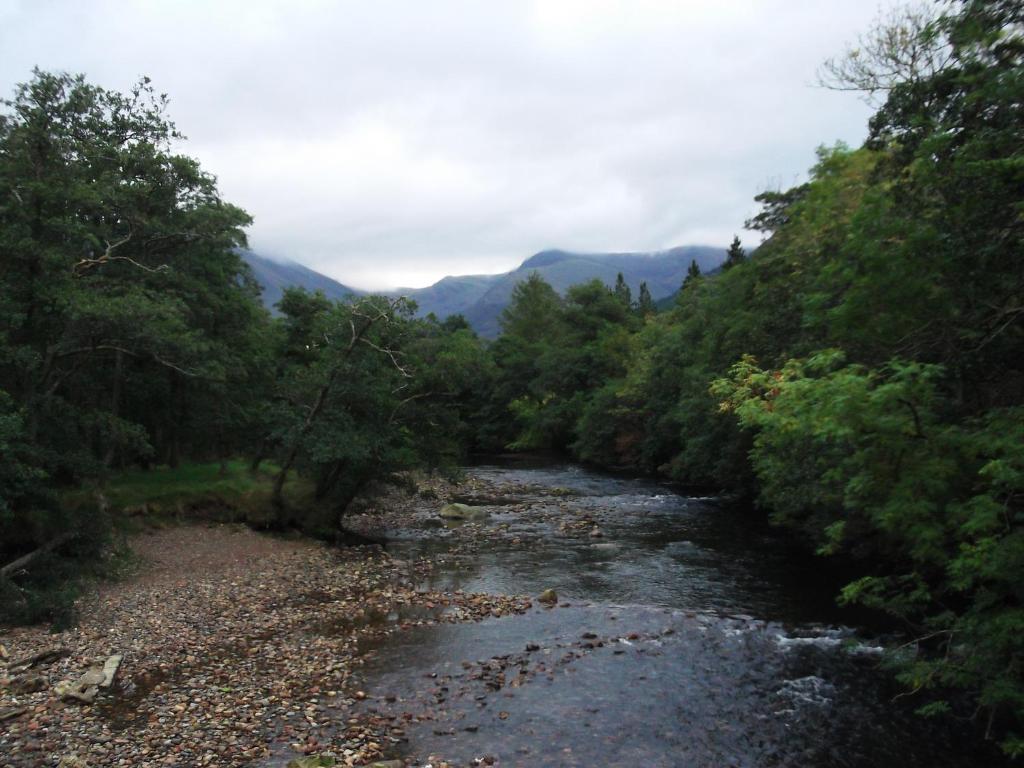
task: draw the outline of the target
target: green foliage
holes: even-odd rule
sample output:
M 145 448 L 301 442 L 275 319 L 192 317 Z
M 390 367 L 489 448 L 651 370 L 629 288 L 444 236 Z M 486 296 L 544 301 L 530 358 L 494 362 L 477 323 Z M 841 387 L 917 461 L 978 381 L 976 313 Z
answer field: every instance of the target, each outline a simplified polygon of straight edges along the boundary
M 564 449 L 572 443 L 589 394 L 624 373 L 629 351 L 629 337 L 641 320 L 633 306 L 624 279 L 612 291 L 598 280 L 571 287 L 563 301 L 537 274 L 517 287 L 504 318 L 504 332 L 493 348 L 497 369 L 492 398 L 513 416 L 504 431 L 506 444 L 517 450 Z
M 752 458 L 761 486 L 762 499 L 778 523 L 803 532 L 825 552 L 848 551 L 871 562 L 876 573 L 853 582 L 843 590 L 843 601 L 858 602 L 896 615 L 920 635 L 918 655 L 900 668 L 899 677 L 914 690 L 968 688 L 984 707 L 1024 717 L 1019 661 L 1024 653 L 1024 612 L 1018 607 L 1024 576 L 1024 517 L 1018 503 L 1024 494 L 1024 407 L 993 409 L 980 418 L 952 421 L 945 417 L 951 406 L 938 387 L 946 372 L 938 366 L 895 360 L 878 369 L 842 364 L 842 354 L 832 351 L 801 361 L 793 360 L 777 371 L 763 370 L 749 357 L 734 365 L 729 378 L 716 381 L 712 389 L 746 426 L 757 429 Z M 929 714 L 942 710 L 941 701 L 927 706 Z
M 296 524 L 301 510 L 285 502 L 283 491 L 292 469 L 314 481 L 317 506 L 327 512 L 314 525 L 322 534 L 336 529 L 347 504 L 364 488 L 396 471 L 421 466 L 432 468 L 450 467 L 462 460 L 472 437 L 486 384 L 488 365 L 480 341 L 464 323 L 413 320 L 411 306 L 405 301 L 374 297 L 335 303 L 299 289 L 288 289 L 282 297 L 279 344 L 273 355 L 279 361 L 272 407 L 268 413 L 265 441 L 280 464 L 273 491 L 278 525 Z

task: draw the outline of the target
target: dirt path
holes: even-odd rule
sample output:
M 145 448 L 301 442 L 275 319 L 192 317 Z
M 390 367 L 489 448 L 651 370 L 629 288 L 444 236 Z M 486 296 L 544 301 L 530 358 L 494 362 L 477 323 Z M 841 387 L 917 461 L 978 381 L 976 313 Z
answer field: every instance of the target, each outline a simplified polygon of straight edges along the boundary
M 10 669 L 0 684 L 0 711 L 25 708 L 25 713 L 0 723 L 0 766 L 243 766 L 269 756 L 334 751 L 346 765 L 359 765 L 386 754 L 402 730 L 352 714 L 351 706 L 363 696 L 351 679 L 359 664 L 358 644 L 366 638 L 421 623 L 466 620 L 524 610 L 528 602 L 513 598 L 420 592 L 414 587 L 431 565 L 397 561 L 375 548 L 336 550 L 311 541 L 272 538 L 235 526 L 186 526 L 137 536 L 131 544 L 144 563 L 138 575 L 124 582 L 104 584 L 82 602 L 79 626 L 55 635 L 42 628 L 23 628 L 0 635 L 12 660 L 58 645 L 70 651 L 67 657 L 20 673 Z M 76 680 L 90 665 L 116 652 L 126 656 L 115 685 L 90 705 L 62 702 L 52 689 L 60 680 Z M 16 692 L 36 685 L 37 692 Z

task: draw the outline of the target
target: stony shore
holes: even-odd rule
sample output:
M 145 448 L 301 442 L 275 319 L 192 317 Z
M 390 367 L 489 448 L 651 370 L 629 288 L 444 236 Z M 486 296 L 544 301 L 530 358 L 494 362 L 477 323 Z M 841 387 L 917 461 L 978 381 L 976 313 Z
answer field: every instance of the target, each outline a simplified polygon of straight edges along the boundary
M 137 574 L 123 581 L 101 584 L 81 602 L 78 626 L 53 635 L 44 627 L 18 628 L 0 634 L 0 718 L 0 767 L 194 766 L 283 765 L 296 756 L 329 752 L 343 765 L 365 765 L 390 756 L 404 733 L 395 723 L 366 717 L 355 705 L 368 696 L 357 686 L 360 644 L 420 623 L 470 621 L 528 610 L 528 598 L 417 590 L 432 563 L 399 561 L 376 547 L 334 548 L 304 539 L 277 538 L 230 525 L 187 525 L 140 534 L 130 542 L 141 563 Z M 112 654 L 125 655 L 113 687 L 101 691 L 92 705 L 63 700 L 54 690 L 63 681 L 72 681 Z M 12 663 L 48 649 L 60 649 L 60 657 L 17 669 Z M 393 503 L 379 510 L 381 519 L 392 526 L 413 512 Z M 430 490 L 419 499 L 419 508 L 439 506 L 438 494 Z

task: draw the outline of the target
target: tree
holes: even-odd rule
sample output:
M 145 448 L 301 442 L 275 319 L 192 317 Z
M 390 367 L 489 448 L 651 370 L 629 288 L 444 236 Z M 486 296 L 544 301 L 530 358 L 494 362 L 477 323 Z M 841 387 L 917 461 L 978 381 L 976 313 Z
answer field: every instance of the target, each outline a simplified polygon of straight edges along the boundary
M 895 89 L 926 82 L 944 70 L 951 62 L 951 46 L 934 11 L 925 5 L 896 6 L 875 20 L 868 32 L 864 34 L 839 57 L 828 59 L 819 70 L 818 81 L 821 86 L 834 90 L 848 90 L 862 93 L 867 101 L 878 106 Z
M 259 339 L 269 319 L 257 302 L 258 289 L 238 254 L 249 216 L 220 198 L 214 179 L 192 159 L 172 151 L 172 143 L 182 138 L 166 115 L 167 102 L 144 78 L 126 95 L 87 84 L 84 77 L 35 71 L 31 82 L 19 85 L 0 113 L 0 378 L 3 463 L 9 471 L 1 474 L 0 554 L 5 558 L 72 537 L 72 552 L 87 553 L 102 543 L 104 516 L 88 505 L 57 504 L 56 493 L 88 480 L 101 482 L 116 467 L 160 457 L 174 462 L 187 450 L 222 457 L 245 442 L 244 427 L 255 419 L 263 357 Z M 67 595 L 64 566 L 49 562 L 57 591 Z M 29 580 L 16 587 L 27 595 Z
M 324 304 L 322 296 L 293 290 L 281 305 L 298 313 L 293 327 L 305 327 L 309 336 L 291 339 L 307 350 L 306 363 L 290 368 L 290 375 L 283 383 L 284 401 L 289 403 L 281 427 L 281 461 L 273 484 L 272 501 L 281 526 L 290 520 L 283 493 L 287 477 L 297 463 L 303 463 L 317 475 L 316 497 L 323 500 L 343 478 L 347 481 L 346 502 L 385 464 L 394 425 L 390 412 L 400 404 L 398 394 L 411 374 L 401 362 L 401 346 L 411 311 L 405 298 L 370 297 L 351 303 Z
M 618 272 L 614 289 L 614 293 L 616 297 L 623 305 L 627 307 L 631 306 L 632 302 L 631 290 L 625 280 L 622 272 Z
M 235 250 L 243 243 L 247 214 L 219 198 L 214 180 L 192 159 L 171 153 L 171 141 L 181 137 L 165 115 L 167 103 L 144 79 L 127 96 L 90 85 L 82 78 L 36 71 L 32 81 L 18 87 L 0 123 L 0 188 L 6 190 L 0 206 L 0 336 L 5 349 L 0 364 L 0 386 L 12 395 L 24 415 L 26 439 L 36 446 L 44 470 L 59 483 L 100 473 L 116 459 L 149 455 L 161 439 L 174 445 L 176 430 L 189 428 L 179 409 L 207 397 L 224 400 L 226 379 L 246 369 L 239 355 L 261 323 L 254 284 Z M 197 441 L 209 440 L 208 433 L 194 435 Z
M 0 210 L 0 327 L 9 345 L 9 364 L 0 368 L 0 382 L 25 410 L 28 438 L 42 443 L 51 472 L 68 479 L 92 472 L 94 463 L 108 464 L 119 450 L 134 456 L 152 450 L 153 432 L 141 429 L 129 401 L 139 395 L 125 385 L 138 371 L 180 393 L 188 382 L 223 381 L 226 368 L 218 354 L 233 348 L 226 337 L 218 350 L 214 336 L 252 332 L 255 287 L 234 249 L 245 242 L 241 227 L 250 222 L 247 214 L 219 199 L 214 180 L 192 160 L 170 152 L 170 141 L 179 135 L 165 114 L 167 102 L 144 79 L 127 96 L 88 85 L 83 78 L 37 72 L 32 82 L 19 86 L 0 127 L 0 185 L 9 191 Z M 228 324 L 223 308 L 232 301 L 243 315 Z M 183 401 L 184 394 L 155 399 L 172 408 Z M 166 425 L 180 424 L 180 414 L 164 419 Z
M 695 260 L 691 260 L 691 264 L 688 268 L 687 273 L 682 284 L 682 291 L 696 284 L 696 282 L 700 280 L 702 274 L 699 266 Z
M 727 270 L 742 263 L 746 260 L 746 253 L 742 246 L 738 236 L 735 236 L 727 252 L 726 258 L 723 264 L 723 270 Z
M 637 303 L 637 312 L 642 317 L 646 317 L 655 313 L 657 309 L 646 282 L 640 282 L 639 293 L 639 297 Z

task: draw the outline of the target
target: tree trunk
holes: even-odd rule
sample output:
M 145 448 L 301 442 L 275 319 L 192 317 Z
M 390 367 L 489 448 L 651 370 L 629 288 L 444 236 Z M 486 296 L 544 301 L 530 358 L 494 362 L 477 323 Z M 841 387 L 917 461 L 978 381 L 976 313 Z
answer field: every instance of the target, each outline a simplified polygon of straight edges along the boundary
M 179 374 L 171 370 L 171 413 L 172 417 L 169 432 L 167 464 L 170 468 L 175 469 L 180 465 L 180 434 L 182 419 L 178 418 L 184 410 L 180 405 L 182 385 Z
M 0 568 L 0 577 L 6 577 L 29 565 L 40 556 L 55 549 L 73 538 L 75 534 L 71 532 L 65 532 L 41 546 L 35 550 L 17 559 Z
M 319 391 L 316 399 L 301 427 L 288 450 L 286 457 L 275 479 L 272 495 L 272 504 L 280 515 L 284 510 L 283 489 L 288 473 L 294 464 L 303 441 L 312 428 L 325 404 L 334 382 L 341 371 L 342 365 L 352 354 L 357 345 L 375 323 L 387 319 L 383 313 L 373 318 L 367 318 L 358 330 L 352 324 L 352 335 L 345 349 L 341 352 L 326 381 Z
M 333 464 L 327 472 L 321 475 L 317 482 L 314 497 L 318 501 L 322 501 L 330 492 L 335 486 L 342 473 L 345 466 L 344 462 L 338 461 Z
M 279 513 L 284 510 L 283 495 L 283 489 L 288 473 L 294 464 L 303 440 L 310 431 L 325 403 L 338 373 L 337 366 L 328 377 L 326 382 L 319 391 L 316 401 L 307 416 L 298 434 L 295 438 L 277 475 L 274 482 L 272 497 L 272 504 Z
M 259 470 L 261 463 L 265 459 L 269 444 L 269 439 L 265 436 L 261 441 L 258 449 L 250 465 L 250 472 L 255 475 Z
M 124 364 L 124 357 L 122 351 L 119 350 L 115 352 L 115 361 L 113 379 L 111 391 L 110 411 L 112 416 L 116 419 L 119 415 L 122 388 Z M 104 455 L 103 464 L 104 468 L 109 469 L 114 459 L 117 447 L 115 442 L 111 440 Z

